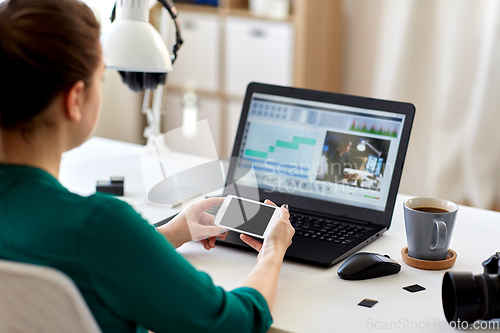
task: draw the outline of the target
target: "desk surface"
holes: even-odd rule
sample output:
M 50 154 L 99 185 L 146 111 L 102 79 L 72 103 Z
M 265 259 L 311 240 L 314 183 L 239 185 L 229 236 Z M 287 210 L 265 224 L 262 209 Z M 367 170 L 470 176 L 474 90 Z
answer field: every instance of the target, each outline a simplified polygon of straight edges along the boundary
M 396 206 L 390 229 L 378 240 L 365 247 L 362 251 L 387 254 L 402 264 L 402 271 L 397 275 L 362 281 L 343 281 L 337 275 L 338 264 L 330 268 L 322 268 L 286 261 L 283 265 L 279 281 L 273 328 L 293 332 L 356 332 L 380 330 L 385 332 L 418 331 L 434 332 L 451 331 L 444 317 L 441 301 L 441 282 L 444 271 L 423 271 L 407 266 L 402 260 L 400 252 L 406 243 L 402 203 L 408 196 L 398 195 Z M 146 195 L 142 180 L 139 158 L 142 146 L 98 138 L 93 138 L 81 147 L 64 154 L 60 174 L 60 182 L 72 191 L 84 195 L 93 194 L 96 180 L 105 180 L 114 175 L 125 176 L 125 196 L 150 223 L 156 222 L 174 213 L 178 210 L 147 205 L 144 200 Z M 468 207 L 460 206 L 451 245 L 458 255 L 457 263 L 449 270 L 482 273 L 481 262 L 499 250 L 498 239 L 500 232 L 500 213 Z M 229 290 L 235 288 L 254 267 L 256 258 L 254 253 L 219 246 L 210 251 L 205 251 L 199 243 L 189 243 L 178 249 L 197 269 L 210 273 L 215 283 Z M 207 161 L 202 158 L 174 152 L 168 159 L 171 165 L 166 167 L 177 168 L 187 164 Z M 401 288 L 416 283 L 423 285 L 427 290 L 412 294 Z M 364 298 L 376 299 L 378 303 L 371 309 L 356 305 Z

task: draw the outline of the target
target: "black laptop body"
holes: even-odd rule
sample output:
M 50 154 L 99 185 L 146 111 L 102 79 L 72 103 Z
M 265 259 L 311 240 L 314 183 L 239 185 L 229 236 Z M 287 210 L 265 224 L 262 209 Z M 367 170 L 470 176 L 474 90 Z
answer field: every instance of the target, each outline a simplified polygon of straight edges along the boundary
M 247 89 L 226 182 L 237 186 L 225 186 L 224 195 L 238 195 L 251 198 L 256 188 L 236 180 L 236 175 L 252 167 L 257 177 L 259 200 L 269 199 L 279 205 L 286 203 L 290 206 L 291 221 L 297 231 L 286 254 L 287 259 L 325 266 L 333 265 L 380 237 L 390 226 L 415 112 L 413 104 L 348 95 L 255 83 L 250 83 Z M 239 239 L 239 234 L 230 231 L 228 237 L 217 243 L 244 249 L 251 249 Z

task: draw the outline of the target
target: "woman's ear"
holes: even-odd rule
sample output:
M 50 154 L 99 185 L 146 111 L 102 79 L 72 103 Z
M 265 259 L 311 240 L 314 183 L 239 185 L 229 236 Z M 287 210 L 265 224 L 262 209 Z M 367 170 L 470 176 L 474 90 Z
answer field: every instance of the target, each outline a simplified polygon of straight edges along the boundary
M 65 95 L 64 105 L 64 109 L 65 115 L 70 121 L 79 122 L 82 118 L 82 108 L 84 100 L 85 84 L 82 80 L 78 81 L 69 89 Z

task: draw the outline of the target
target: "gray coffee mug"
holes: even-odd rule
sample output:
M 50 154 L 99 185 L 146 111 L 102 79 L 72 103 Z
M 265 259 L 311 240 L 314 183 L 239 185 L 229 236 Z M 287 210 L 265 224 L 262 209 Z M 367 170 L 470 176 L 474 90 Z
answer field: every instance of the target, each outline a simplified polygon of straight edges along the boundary
M 432 198 L 413 198 L 405 201 L 403 205 L 409 256 L 417 259 L 426 260 L 442 260 L 446 259 L 458 209 L 458 205 L 450 201 Z M 433 208 L 434 212 L 426 212 L 418 210 L 422 208 Z M 436 208 L 445 211 L 443 212 L 437 212 Z

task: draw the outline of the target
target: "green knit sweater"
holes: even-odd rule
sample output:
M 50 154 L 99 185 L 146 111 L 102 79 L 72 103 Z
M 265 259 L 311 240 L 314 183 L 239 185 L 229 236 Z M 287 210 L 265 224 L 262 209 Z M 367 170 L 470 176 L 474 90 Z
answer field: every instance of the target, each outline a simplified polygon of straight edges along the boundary
M 84 197 L 71 193 L 49 174 L 42 170 L 31 167 L 0 164 L 0 259 L 16 261 L 53 267 L 67 274 L 77 285 L 103 332 L 147 332 L 146 328 L 156 332 L 265 332 L 270 327 L 272 320 L 266 301 L 258 291 L 250 288 L 239 288 L 229 292 L 215 286 L 208 275 L 198 271 L 176 252 L 169 242 L 127 204 L 114 198 L 100 194 Z

